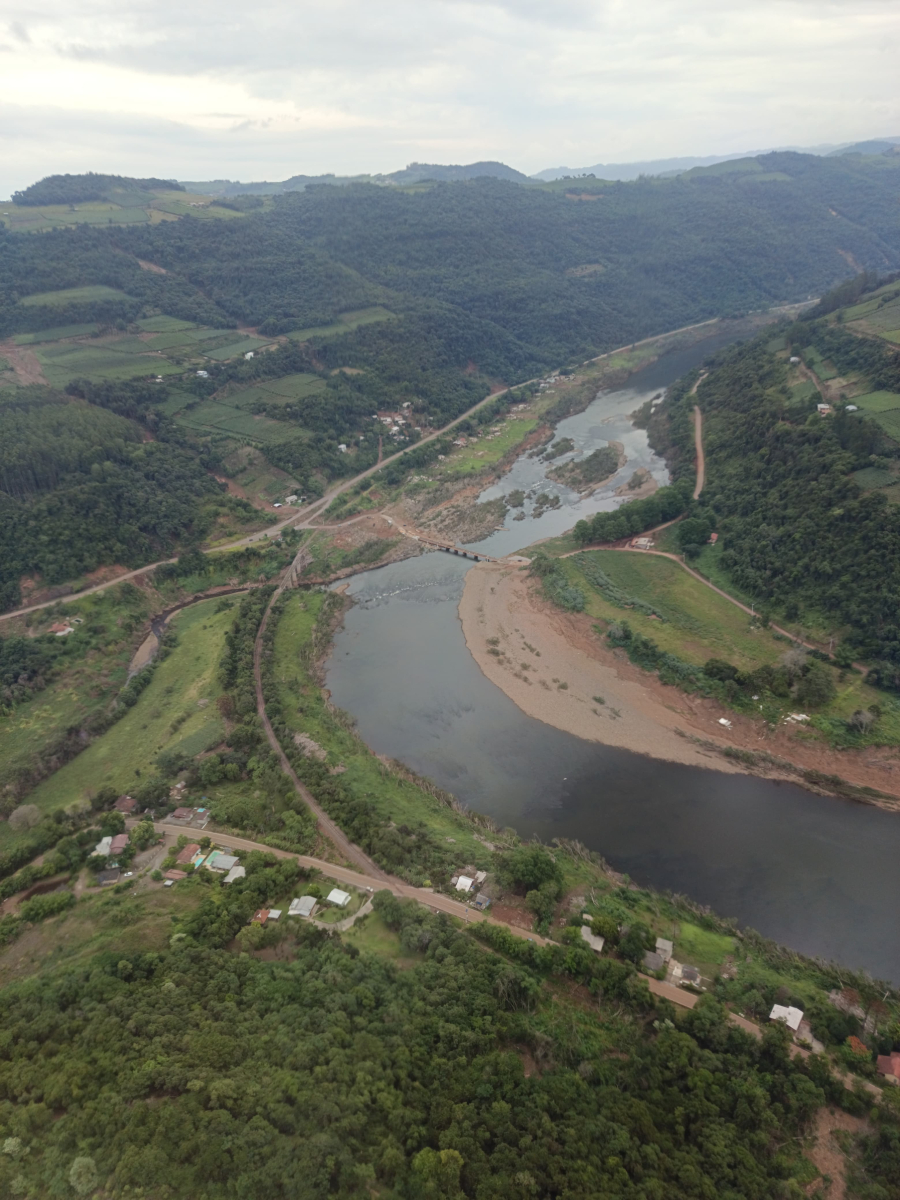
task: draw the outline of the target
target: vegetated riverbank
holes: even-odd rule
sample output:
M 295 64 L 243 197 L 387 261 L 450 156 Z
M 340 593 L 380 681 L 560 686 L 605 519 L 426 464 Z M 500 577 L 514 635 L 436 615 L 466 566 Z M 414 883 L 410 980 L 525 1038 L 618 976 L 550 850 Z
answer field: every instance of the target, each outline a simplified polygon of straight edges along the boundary
M 820 742 L 799 742 L 792 731 L 739 714 L 710 697 L 687 694 L 629 663 L 624 651 L 607 646 L 596 633 L 591 616 L 565 612 L 548 602 L 523 567 L 484 563 L 473 568 L 466 577 L 459 615 L 467 646 L 483 674 L 527 714 L 578 737 L 670 761 L 773 778 L 799 780 L 815 791 L 852 796 L 887 809 L 900 809 L 897 784 L 890 763 L 864 758 L 860 752 L 832 750 Z

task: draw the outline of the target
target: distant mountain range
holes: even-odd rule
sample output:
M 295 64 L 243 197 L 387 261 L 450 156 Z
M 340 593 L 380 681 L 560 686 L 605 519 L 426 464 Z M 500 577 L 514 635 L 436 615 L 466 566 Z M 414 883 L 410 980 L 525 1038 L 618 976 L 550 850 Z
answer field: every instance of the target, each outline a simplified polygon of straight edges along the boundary
M 413 163 L 393 173 L 339 176 L 332 173 L 312 176 L 299 174 L 279 182 L 260 181 L 245 183 L 229 180 L 181 181 L 186 190 L 193 193 L 226 197 L 246 194 L 270 195 L 303 190 L 308 186 L 319 184 L 343 185 L 359 182 L 406 186 L 429 180 L 445 182 L 472 179 L 485 176 L 516 182 L 549 182 L 567 177 L 592 176 L 609 180 L 630 181 L 642 175 L 671 176 L 699 167 L 708 167 L 773 151 L 765 150 L 706 156 L 693 156 L 610 164 L 599 163 L 581 168 L 562 167 L 546 169 L 530 176 L 497 161 L 483 161 L 465 165 L 448 165 Z M 865 154 L 900 153 L 900 137 L 888 137 L 849 144 L 828 144 L 811 147 L 787 147 L 781 148 L 821 156 L 856 153 Z

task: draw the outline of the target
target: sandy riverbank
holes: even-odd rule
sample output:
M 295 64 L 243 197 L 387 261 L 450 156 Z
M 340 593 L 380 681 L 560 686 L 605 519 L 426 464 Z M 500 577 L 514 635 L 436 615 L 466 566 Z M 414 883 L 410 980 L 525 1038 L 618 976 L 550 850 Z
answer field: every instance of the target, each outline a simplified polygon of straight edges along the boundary
M 725 708 L 713 699 L 686 694 L 632 665 L 623 651 L 610 648 L 593 631 L 593 620 L 584 614 L 568 614 L 547 603 L 525 571 L 510 564 L 480 564 L 468 573 L 459 609 L 466 644 L 483 673 L 529 715 L 579 737 L 658 758 L 732 773 L 744 772 L 797 781 L 802 772 L 815 772 L 818 779 L 805 775 L 805 785 L 824 792 L 832 789 L 821 777 L 834 776 L 859 788 L 876 788 L 884 798 L 869 800 L 893 811 L 898 809 L 900 758 L 895 748 L 870 747 L 863 751 L 835 751 L 819 740 L 809 741 L 793 727 L 770 728 L 760 721 Z M 720 753 L 728 748 L 766 756 L 750 767 Z M 718 723 L 723 716 L 733 725 L 726 731 Z
M 468 573 L 459 609 L 466 644 L 484 674 L 529 715 L 576 736 L 671 761 L 732 772 L 740 770 L 734 763 L 698 746 L 675 732 L 686 727 L 685 713 L 660 701 L 639 682 L 624 677 L 615 666 L 592 654 L 583 630 L 567 614 L 549 608 L 532 595 L 532 584 L 524 570 L 501 564 L 481 564 Z M 710 740 L 717 740 L 711 732 L 703 731 Z M 488 639 L 499 639 L 492 647 Z

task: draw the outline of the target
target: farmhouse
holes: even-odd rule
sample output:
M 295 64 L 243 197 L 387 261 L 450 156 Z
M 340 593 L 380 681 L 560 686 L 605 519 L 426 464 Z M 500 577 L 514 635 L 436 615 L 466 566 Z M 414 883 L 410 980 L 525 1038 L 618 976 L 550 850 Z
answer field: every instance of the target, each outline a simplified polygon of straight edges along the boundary
M 289 907 L 288 914 L 290 916 L 311 917 L 315 911 L 316 905 L 316 897 L 307 895 L 303 897 L 293 899 Z
M 327 898 L 327 902 L 336 905 L 337 907 L 344 908 L 350 903 L 351 895 L 339 889 L 335 888 L 329 894 Z
M 191 863 L 194 858 L 198 853 L 200 849 L 199 844 L 187 844 L 176 857 L 176 862 L 180 864 L 187 865 Z
M 129 840 L 128 835 L 123 833 L 112 837 L 110 848 L 110 855 L 116 855 L 120 854 L 126 849 Z
M 239 863 L 237 857 L 226 854 L 219 850 L 215 850 L 207 857 L 205 866 L 209 869 L 218 872 L 228 873 Z
M 803 1011 L 791 1006 L 783 1006 L 776 1003 L 771 1010 L 769 1019 L 783 1021 L 793 1032 L 798 1029 L 803 1018 Z
M 187 873 L 173 868 L 169 870 L 165 873 L 165 879 L 174 882 L 187 878 Z
M 114 809 L 126 815 L 132 813 L 137 805 L 137 801 L 133 798 L 127 795 L 123 795 L 115 802 Z

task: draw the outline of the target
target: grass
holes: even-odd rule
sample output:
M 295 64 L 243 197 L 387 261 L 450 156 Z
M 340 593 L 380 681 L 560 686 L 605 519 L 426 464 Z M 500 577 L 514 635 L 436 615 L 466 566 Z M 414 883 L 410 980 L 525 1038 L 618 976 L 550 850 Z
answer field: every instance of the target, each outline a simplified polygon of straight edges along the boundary
M 86 893 L 73 908 L 57 917 L 46 920 L 25 931 L 17 941 L 0 951 L 0 987 L 34 974 L 77 968 L 87 963 L 96 953 L 114 949 L 126 957 L 131 953 L 165 950 L 173 931 L 173 917 L 184 917 L 194 910 L 208 891 L 200 887 L 182 886 L 171 889 L 135 878 L 137 895 L 108 891 Z
M 812 347 L 808 347 L 803 352 L 804 359 L 812 368 L 819 378 L 826 381 L 837 377 L 838 372 L 834 367 L 823 358 L 819 351 Z
M 476 838 L 470 825 L 452 810 L 411 782 L 401 778 L 379 760 L 353 731 L 326 707 L 324 695 L 300 655 L 311 642 L 315 624 L 326 598 L 323 592 L 292 593 L 276 630 L 274 676 L 285 721 L 292 730 L 305 733 L 327 752 L 327 763 L 332 766 L 342 765 L 347 769 L 340 775 L 341 783 L 356 796 L 367 801 L 380 813 L 397 823 L 415 827 L 423 821 L 437 838 L 453 838 L 460 860 L 486 868 L 490 866 L 490 855 L 483 843 Z
M 196 329 L 194 323 L 166 315 L 160 315 L 141 319 L 135 323 L 144 331 L 162 333 Z
M 216 675 L 217 663 L 234 615 L 231 609 L 215 614 L 216 599 L 189 607 L 175 616 L 172 623 L 180 643 L 158 667 L 152 681 L 126 715 L 82 753 L 35 789 L 28 799 L 44 811 L 81 804 L 100 788 L 109 785 L 123 791 L 137 784 L 142 775 L 151 774 L 156 757 L 163 750 L 187 745 L 195 753 L 221 740 L 224 728 L 214 703 L 221 691 Z
M 735 943 L 733 938 L 701 927 L 692 923 L 683 921 L 678 924 L 677 933 L 675 939 L 675 957 L 678 961 L 703 968 L 720 966 L 726 957 L 734 952 Z
M 252 501 L 256 499 L 271 502 L 284 499 L 289 494 L 303 494 L 290 475 L 268 463 L 262 453 L 253 447 L 244 446 L 228 455 L 224 460 L 224 464 L 230 476 Z
M 652 639 L 663 649 L 701 666 L 711 657 L 724 658 L 740 667 L 748 667 L 776 660 L 784 648 L 765 631 L 751 627 L 751 618 L 725 599 L 694 579 L 677 564 L 664 558 L 611 551 L 589 551 L 585 557 L 598 565 L 615 584 L 628 594 L 652 604 L 665 619 L 657 620 L 635 611 L 614 606 L 589 584 L 578 568 L 579 558 L 565 560 L 566 572 L 588 595 L 588 613 L 609 621 L 628 620 L 635 630 Z
M 431 468 L 433 474 L 456 477 L 472 474 L 496 463 L 523 441 L 539 425 L 538 418 L 518 419 L 502 421 L 502 432 L 488 441 L 483 433 L 477 442 L 461 448 L 456 448 L 439 469 Z
M 873 418 L 884 430 L 890 437 L 896 441 L 900 442 L 900 408 L 873 414 Z
M 118 352 L 112 343 L 100 346 L 80 343 L 74 343 L 60 348 L 55 352 L 37 350 L 36 354 L 48 383 L 53 387 L 62 388 L 74 378 L 83 378 L 102 381 L 120 381 L 134 378 L 164 375 L 180 374 L 182 369 L 158 355 Z
M 29 295 L 19 300 L 21 306 L 62 306 L 79 303 L 89 303 L 106 300 L 131 299 L 123 291 L 103 285 L 87 285 L 85 286 Z
M 879 414 L 900 408 L 900 394 L 883 390 L 881 390 L 853 397 L 853 404 L 869 413 Z
M 177 412 L 176 422 L 192 429 L 224 432 L 257 442 L 277 440 L 285 436 L 290 431 L 284 425 L 262 416 L 256 416 L 233 407 L 228 402 L 209 400 L 190 408 L 184 408 Z
M 395 315 L 383 306 L 373 306 L 365 309 L 350 311 L 339 315 L 336 321 L 326 325 L 290 331 L 287 336 L 292 340 L 305 341 L 315 338 L 320 339 L 344 335 L 364 325 L 395 319 Z

